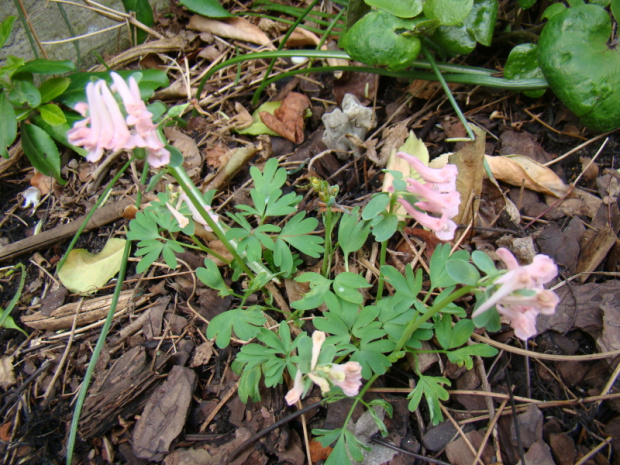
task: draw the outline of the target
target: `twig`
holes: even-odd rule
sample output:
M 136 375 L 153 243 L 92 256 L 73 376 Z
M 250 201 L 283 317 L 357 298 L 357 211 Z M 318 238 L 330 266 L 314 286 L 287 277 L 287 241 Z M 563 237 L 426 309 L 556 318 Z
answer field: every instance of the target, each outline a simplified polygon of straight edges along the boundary
M 477 454 L 476 448 L 473 445 L 467 436 L 464 432 L 459 424 L 452 416 L 446 408 L 440 403 L 440 407 L 443 413 L 457 430 L 459 434 L 463 439 L 466 444 L 469 448 L 473 455 L 476 456 Z M 480 465 L 485 465 L 481 458 L 477 457 L 473 462 L 473 464 L 480 463 Z
M 498 420 L 502 415 L 502 413 L 509 399 L 504 399 L 504 400 L 493 417 L 487 428 L 487 430 L 474 460 L 474 463 L 480 459 L 486 445 L 491 434 L 495 432 L 495 427 Z M 501 456 L 501 452 L 498 448 L 496 452 L 497 457 Z
M 200 427 L 199 432 L 203 434 L 209 424 L 215 417 L 221 409 L 227 402 L 237 391 L 239 384 L 238 380 L 237 382 L 224 396 L 219 403 L 205 420 Z
M 47 387 L 46 391 L 43 397 L 43 406 L 46 407 L 49 405 L 51 395 L 54 390 L 54 386 L 59 376 L 63 366 L 66 360 L 71 348 L 77 324 L 79 312 L 80 312 L 84 298 L 82 297 L 76 307 L 75 315 L 67 344 L 64 352 L 62 357 L 50 382 Z
M 417 454 L 396 446 L 390 443 L 386 442 L 379 438 L 372 436 L 369 439 L 383 446 L 399 452 L 400 453 L 407 455 L 426 462 L 427 463 L 432 463 L 438 465 L 451 465 L 447 463 L 440 460 L 424 456 L 424 455 Z
M 608 445 L 613 439 L 613 438 L 614 437 L 610 436 L 601 443 L 587 454 L 582 457 L 579 461 L 574 464 L 577 465 L 582 465 L 584 464 L 604 447 Z
M 620 355 L 620 349 L 612 351 L 595 354 L 566 356 L 568 355 L 560 355 L 544 354 L 517 348 L 506 344 L 500 343 L 484 336 L 473 333 L 472 338 L 489 345 L 508 352 L 524 356 L 528 356 L 544 360 L 557 361 L 576 361 L 580 362 L 598 360 L 613 357 Z

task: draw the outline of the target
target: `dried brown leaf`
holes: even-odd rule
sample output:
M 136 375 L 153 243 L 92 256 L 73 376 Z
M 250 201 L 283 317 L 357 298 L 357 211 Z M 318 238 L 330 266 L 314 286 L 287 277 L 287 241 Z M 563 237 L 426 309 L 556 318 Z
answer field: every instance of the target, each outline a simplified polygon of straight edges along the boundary
M 199 15 L 195 15 L 190 18 L 189 23 L 187 27 L 202 32 L 208 32 L 220 37 L 244 41 L 254 43 L 275 50 L 268 36 L 256 26 L 241 17 L 227 18 L 219 20 L 207 18 Z
M 5 390 L 12 386 L 16 383 L 16 379 L 14 373 L 13 360 L 13 356 L 3 356 L 0 360 L 0 387 Z
M 301 144 L 304 139 L 304 115 L 307 109 L 311 106 L 310 101 L 306 95 L 294 92 L 290 92 L 284 99 L 280 107 L 275 110 L 273 115 L 266 112 L 261 112 L 260 117 L 263 123 L 270 129 L 274 131 L 286 139 L 296 144 Z
M 518 187 L 523 186 L 527 189 L 529 189 L 558 197 L 562 197 L 568 190 L 568 186 L 549 168 L 542 165 L 527 157 L 520 155 L 496 156 L 488 156 L 487 154 L 486 159 L 494 177 L 499 180 Z

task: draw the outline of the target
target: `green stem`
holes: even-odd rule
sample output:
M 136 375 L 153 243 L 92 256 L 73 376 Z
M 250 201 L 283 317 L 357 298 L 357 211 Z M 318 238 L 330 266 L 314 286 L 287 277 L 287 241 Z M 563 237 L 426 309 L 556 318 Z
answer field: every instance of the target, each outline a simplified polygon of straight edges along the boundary
M 177 181 L 179 185 L 192 203 L 209 226 L 246 274 L 253 280 L 254 274 L 243 259 L 238 253 L 236 249 L 236 243 L 232 241 L 228 241 L 225 236 L 224 232 L 218 223 L 208 214 L 207 209 L 211 207 L 205 203 L 201 193 L 196 187 L 185 171 L 181 166 L 168 166 L 169 171 Z
M 377 302 L 381 300 L 382 296 L 385 278 L 381 270 L 384 265 L 385 265 L 387 256 L 387 240 L 386 240 L 382 242 L 381 241 L 380 260 L 379 266 L 380 274 L 378 280 L 378 285 L 376 297 Z
M 108 313 L 96 345 L 92 355 L 79 391 L 72 418 L 67 446 L 66 464 L 71 465 L 73 453 L 77 436 L 79 421 L 83 405 L 94 370 L 111 326 L 121 292 L 128 265 L 132 242 L 131 240 L 127 240 L 125 246 L 116 284 Z M 144 182 L 148 172 L 148 163 L 145 163 L 142 175 L 141 182 Z M 138 207 L 141 201 L 142 195 L 141 191 L 138 191 L 135 204 Z
M 333 217 L 333 213 L 329 204 L 326 208 L 324 217 L 325 231 L 325 244 L 324 259 L 322 267 L 322 273 L 324 277 L 328 278 L 331 267 L 332 255 L 333 248 L 332 239 L 332 235 L 334 226 Z
M 513 90 L 533 90 L 549 88 L 545 79 L 510 80 L 502 78 L 493 77 L 495 70 L 444 63 L 436 63 L 436 67 L 444 73 L 456 73 L 446 77 L 447 81 Z M 252 53 L 235 57 L 211 69 L 201 80 L 195 97 L 200 99 L 205 84 L 210 77 L 220 70 L 237 63 L 250 60 L 293 57 L 304 57 L 320 59 L 334 58 L 341 59 L 351 59 L 344 51 L 316 50 L 282 50 L 278 51 L 269 51 Z M 305 69 L 291 71 L 292 75 L 308 72 L 328 72 L 340 70 L 366 72 L 381 74 L 387 76 L 406 78 L 436 80 L 435 74 L 412 71 L 388 71 L 384 69 L 361 66 L 355 67 L 322 67 L 309 70 Z M 423 60 L 417 60 L 412 63 L 412 68 L 432 69 L 431 64 Z M 478 80 L 474 81 L 472 76 L 477 76 Z
M 0 328 L 3 327 L 4 322 L 9 316 L 12 310 L 15 306 L 19 300 L 22 294 L 23 288 L 25 284 L 26 274 L 24 265 L 21 262 L 15 265 L 14 269 L 19 268 L 21 273 L 19 282 L 17 290 L 15 292 L 13 297 L 9 303 L 6 308 L 2 313 L 0 317 Z
M 227 264 L 230 264 L 230 261 L 219 254 L 212 249 L 206 246 L 200 241 L 198 239 L 195 235 L 189 236 L 196 245 L 191 247 L 189 244 L 181 244 L 182 246 L 194 248 L 205 252 L 211 255 L 221 261 Z
M 131 164 L 135 157 L 131 157 L 129 161 L 124 165 L 108 184 L 100 196 L 95 204 L 88 213 L 73 238 L 64 255 L 57 266 L 57 272 L 61 269 L 65 262 L 69 254 L 77 242 L 77 241 L 91 219 L 95 212 L 107 198 L 113 187 L 127 169 Z
M 409 322 L 405 328 L 403 334 L 397 343 L 392 353 L 392 355 L 402 350 L 413 334 L 417 330 L 421 327 L 421 325 L 430 319 L 450 303 L 464 295 L 470 293 L 476 286 L 464 286 L 438 302 L 435 302 L 425 313 Z
M 475 136 L 468 123 L 458 104 L 455 99 L 442 74 L 438 68 L 436 63 L 431 53 L 424 47 L 423 52 L 428 61 L 431 65 L 433 70 L 445 93 L 459 119 L 463 125 L 472 142 L 475 140 Z

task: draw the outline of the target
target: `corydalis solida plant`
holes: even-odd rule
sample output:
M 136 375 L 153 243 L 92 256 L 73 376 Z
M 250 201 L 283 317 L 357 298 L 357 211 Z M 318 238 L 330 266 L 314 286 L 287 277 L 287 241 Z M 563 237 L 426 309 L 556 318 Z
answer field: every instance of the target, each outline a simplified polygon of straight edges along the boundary
M 75 108 L 85 119 L 76 122 L 71 130 L 67 133 L 69 142 L 77 146 L 83 147 L 88 151 L 87 160 L 96 163 L 102 156 L 105 150 L 117 151 L 122 150 L 132 150 L 136 148 L 145 148 L 147 152 L 147 159 L 150 165 L 157 168 L 168 164 L 170 160 L 170 154 L 159 137 L 156 126 L 152 120 L 153 115 L 149 112 L 141 98 L 137 82 L 133 77 L 129 77 L 129 85 L 116 73 L 110 73 L 114 83 L 111 90 L 104 80 L 89 83 L 86 88 L 87 102 L 79 102 Z M 112 91 L 119 96 L 125 111 L 124 115 Z

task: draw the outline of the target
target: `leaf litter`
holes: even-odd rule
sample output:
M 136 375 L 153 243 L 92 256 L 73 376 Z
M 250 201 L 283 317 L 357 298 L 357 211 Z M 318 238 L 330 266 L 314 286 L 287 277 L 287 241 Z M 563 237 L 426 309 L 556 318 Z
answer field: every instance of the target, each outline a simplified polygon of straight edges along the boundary
M 186 156 L 192 178 L 207 185 L 215 178 L 222 208 L 243 198 L 235 195 L 248 179 L 247 164 L 260 165 L 270 156 L 279 134 L 294 143 L 292 154 L 329 176 L 343 169 L 331 182 L 338 182 L 343 201 L 354 207 L 367 195 L 380 190 L 384 175 L 369 154 L 368 130 L 385 122 L 384 135 L 393 131 L 396 142 L 389 147 L 387 138 L 373 142 L 390 153 L 413 131 L 436 160 L 442 153 L 454 152 L 467 175 L 461 194 L 470 196 L 458 222 L 471 230 L 461 237 L 461 246 L 491 250 L 506 242 L 524 258 L 539 251 L 557 260 L 566 278 L 557 290 L 561 300 L 556 315 L 540 317 L 539 335 L 529 347 L 530 372 L 526 373 L 523 355 L 501 356 L 492 364 L 466 372 L 442 358 L 427 369 L 454 380 L 461 393 L 453 395 L 445 407 L 462 432 L 449 421 L 431 428 L 425 406 L 411 415 L 401 401 L 416 380 L 405 370 L 399 383 L 387 376 L 376 394 L 392 404 L 399 422 L 385 418 L 391 443 L 408 452 L 436 453 L 440 459 L 456 464 L 472 463 L 471 444 L 485 463 L 492 463 L 500 452 L 504 463 L 517 463 L 523 451 L 526 463 L 574 463 L 593 450 L 596 463 L 606 463 L 608 449 L 594 450 L 609 437 L 617 455 L 620 406 L 609 394 L 616 394 L 613 357 L 597 362 L 561 359 L 564 355 L 579 356 L 620 350 L 619 281 L 605 273 L 617 271 L 618 230 L 620 226 L 618 176 L 612 155 L 619 145 L 616 133 L 609 136 L 611 145 L 591 164 L 595 151 L 588 146 L 563 163 L 545 166 L 576 145 L 574 138 L 552 135 L 524 112 L 522 99 L 493 103 L 496 96 L 481 88 L 474 91 L 470 105 L 463 99 L 458 103 L 475 113 L 473 121 L 494 137 L 469 152 L 445 140 L 463 129 L 444 107 L 427 108 L 423 98 L 405 102 L 402 95 L 406 84 L 380 82 L 374 75 L 357 75 L 346 90 L 331 76 L 322 76 L 315 94 L 297 89 L 287 94 L 300 96 L 273 112 L 272 131 L 260 143 L 253 132 L 232 134 L 233 129 L 248 127 L 250 104 L 239 102 L 234 90 L 206 98 L 205 113 L 194 120 L 200 131 L 167 128 L 169 138 Z M 344 411 L 330 403 L 326 412 L 318 407 L 281 425 L 229 460 L 246 441 L 295 410 L 285 408 L 282 389 L 263 389 L 263 402 L 242 403 L 236 391 L 238 379 L 231 371 L 232 349 L 219 349 L 206 339 L 207 322 L 233 306 L 231 297 L 222 297 L 189 278 L 188 272 L 161 267 L 148 277 L 147 291 L 136 301 L 132 289 L 144 286 L 139 275 L 130 276 L 94 383 L 89 391 L 81 424 L 81 457 L 102 457 L 111 450 L 118 460 L 135 461 L 142 457 L 166 463 L 305 463 L 304 425 L 318 428 L 344 420 Z M 24 399 L 35 414 L 69 418 L 71 395 L 78 387 L 109 303 L 106 291 L 82 304 L 71 295 L 51 304 L 55 309 L 41 307 L 53 282 L 33 264 L 27 272 L 44 282 L 24 296 L 12 315 L 34 334 L 30 349 L 23 351 L 21 334 L 3 327 L 1 375 L 3 422 L 3 441 L 17 436 L 25 446 L 10 452 L 13 461 L 39 457 L 58 462 L 62 452 L 44 441 L 64 443 L 64 427 L 35 425 L 20 420 L 14 395 L 20 389 L 30 395 Z M 36 221 L 45 220 L 48 231 L 81 213 L 95 202 L 84 193 L 91 180 L 82 176 L 67 186 L 44 185 L 52 200 L 31 219 L 17 211 L 25 226 L 7 214 L 10 235 L 2 231 L 2 244 L 26 237 Z M 213 36 L 273 48 L 271 37 L 250 21 L 238 19 L 211 20 L 193 17 L 190 24 Z M 55 381 L 57 394 L 45 408 L 36 397 L 38 383 L 52 382 L 54 369 L 37 370 L 49 356 L 60 360 L 66 347 L 70 358 L 56 369 L 66 373 Z M 240 83 L 233 69 L 207 85 L 213 92 L 225 83 L 242 88 L 259 74 L 255 64 L 244 64 Z M 122 219 L 84 239 L 80 247 L 99 250 L 111 233 L 120 233 L 126 224 Z M 318 115 L 304 120 L 304 112 L 317 101 L 326 102 L 323 113 L 340 112 L 347 120 L 330 126 Z M 206 66 L 235 47 L 202 42 L 206 35 L 194 39 L 203 47 L 213 47 L 203 58 Z M 415 463 L 405 452 L 391 452 L 368 463 Z M 63 253 L 59 244 L 42 249 L 48 273 Z M 363 414 L 350 425 L 374 449 L 373 428 L 364 428 Z M 414 236 L 398 246 L 416 263 L 424 260 L 409 244 L 428 246 Z M 401 120 L 387 120 L 385 108 L 396 102 L 407 110 Z M 66 286 L 77 293 L 107 284 L 108 272 L 94 283 Z M 19 200 L 5 185 L 3 210 L 8 213 Z M 589 165 L 582 183 L 558 204 L 579 172 Z M 280 292 L 293 302 L 299 283 L 287 282 Z M 307 174 L 302 167 L 298 175 L 291 174 L 291 190 L 301 186 Z M 121 178 L 117 192 L 133 192 L 133 180 Z M 482 180 L 484 158 L 498 184 Z M 10 301 L 11 277 L 3 277 L 3 301 Z M 313 159 L 329 147 L 338 155 L 354 150 L 357 157 L 327 155 Z M 77 159 L 71 162 L 76 173 L 87 172 L 91 167 Z M 14 171 L 7 171 L 23 191 L 29 184 Z M 347 92 L 364 101 L 351 113 Z M 492 113 L 510 108 L 510 119 L 493 120 Z M 233 124 L 226 124 L 217 114 L 241 115 Z M 511 339 L 510 330 L 493 336 L 499 344 Z M 317 463 L 326 458 L 329 448 L 313 453 Z M 558 358 L 538 361 L 534 349 Z M 499 417 L 495 417 L 513 394 L 516 412 L 506 403 Z M 334 128 L 340 130 L 325 142 L 324 133 Z M 487 436 L 491 419 L 499 426 Z M 250 148 L 242 152 L 238 137 Z M 81 266 L 76 274 L 93 274 Z M 348 100 L 338 108 L 330 102 Z M 483 394 L 487 382 L 493 392 Z M 586 396 L 597 400 L 576 402 Z M 316 208 L 309 199 L 306 210 Z M 316 264 L 305 258 L 308 269 Z M 72 333 L 73 345 L 65 345 Z M 401 389 L 399 397 L 389 389 Z M 406 119 L 417 111 L 417 119 Z

